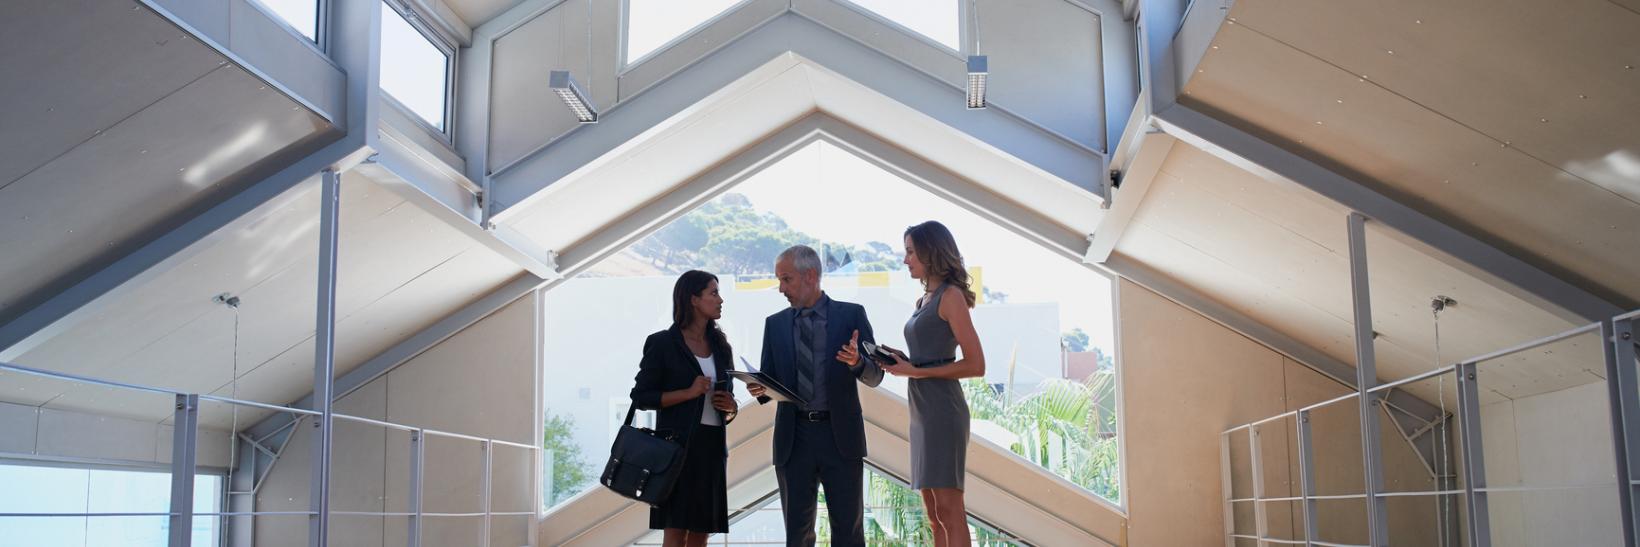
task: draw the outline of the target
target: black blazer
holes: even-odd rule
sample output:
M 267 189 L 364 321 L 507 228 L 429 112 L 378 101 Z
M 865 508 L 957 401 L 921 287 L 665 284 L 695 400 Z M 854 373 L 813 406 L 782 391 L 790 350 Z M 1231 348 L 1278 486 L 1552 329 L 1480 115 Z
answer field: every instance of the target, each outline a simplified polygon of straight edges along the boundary
M 829 403 L 829 422 L 836 444 L 844 457 L 863 458 L 867 455 L 865 432 L 856 381 L 871 387 L 879 386 L 884 373 L 873 359 L 863 356 L 861 365 L 852 368 L 836 360 L 833 351 L 818 366 L 833 367 L 826 377 L 825 385 L 816 387 L 826 390 Z M 795 310 L 789 307 L 768 317 L 765 324 L 761 370 L 787 387 L 797 386 L 794 332 Z M 840 349 L 851 337 L 854 330 L 858 330 L 862 341 L 874 341 L 874 335 L 862 305 L 829 299 L 824 347 Z M 777 408 L 774 444 L 774 464 L 783 466 L 790 456 L 798 410 L 794 404 L 780 403 Z
M 704 405 L 709 404 L 709 395 L 661 409 L 662 394 L 667 391 L 686 389 L 702 374 L 699 363 L 684 341 L 680 328 L 673 327 L 652 334 L 646 339 L 640 364 L 630 396 L 638 409 L 657 410 L 656 429 L 670 431 L 676 434 L 679 443 L 685 445 L 700 421 Z M 732 368 L 731 348 L 719 346 L 708 339 L 711 347 L 719 381 L 729 379 L 726 371 Z M 717 411 L 726 424 L 733 420 L 734 414 Z

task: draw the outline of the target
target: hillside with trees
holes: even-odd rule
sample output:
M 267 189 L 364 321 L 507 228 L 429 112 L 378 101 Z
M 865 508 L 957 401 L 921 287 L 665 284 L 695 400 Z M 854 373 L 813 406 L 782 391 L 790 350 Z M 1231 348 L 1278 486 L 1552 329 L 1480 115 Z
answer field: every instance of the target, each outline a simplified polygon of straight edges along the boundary
M 903 267 L 901 254 L 890 244 L 878 241 L 855 245 L 824 241 L 792 228 L 778 215 L 757 210 L 745 195 L 729 193 L 698 208 L 628 248 L 620 255 L 588 272 L 589 278 L 622 275 L 666 275 L 701 268 L 719 275 L 752 276 L 772 275 L 774 257 L 782 250 L 796 244 L 807 244 L 821 252 L 826 262 L 826 270 L 897 271 Z

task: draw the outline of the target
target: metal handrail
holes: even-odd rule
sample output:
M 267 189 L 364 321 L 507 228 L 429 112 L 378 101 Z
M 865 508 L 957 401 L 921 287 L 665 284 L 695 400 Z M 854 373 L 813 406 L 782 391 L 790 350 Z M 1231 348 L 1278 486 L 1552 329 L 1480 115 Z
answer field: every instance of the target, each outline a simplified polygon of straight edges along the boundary
M 197 415 L 197 401 L 206 401 L 323 418 L 324 414 L 318 411 L 202 394 L 192 394 L 170 389 L 113 381 L 1 362 L 0 370 L 78 383 L 171 396 L 177 398 L 177 412 Z M 333 418 L 410 432 L 416 441 L 412 449 L 419 452 L 426 435 L 430 435 L 479 442 L 485 452 L 484 483 L 490 485 L 492 470 L 490 461 L 494 445 L 506 446 L 538 452 L 542 447 L 414 426 L 332 412 Z M 0 518 L 101 517 L 166 517 L 170 518 L 199 516 L 216 517 L 260 516 L 319 516 L 316 511 L 182 512 L 45 513 L 0 513 Z M 428 517 L 451 518 L 485 518 L 487 530 L 489 518 L 497 516 L 538 516 L 540 511 L 497 512 L 489 510 L 491 500 L 485 499 L 485 511 L 473 513 L 445 513 L 421 511 L 419 502 L 414 512 L 384 512 L 328 511 L 327 515 L 356 516 L 401 516 L 413 519 L 412 544 L 419 544 L 420 519 Z M 197 434 L 197 420 L 192 427 L 196 430 L 180 426 L 173 433 L 180 446 L 191 446 Z M 424 469 L 417 461 L 412 470 L 412 491 L 420 497 Z M 176 458 L 173 466 L 185 459 Z M 195 403 L 184 403 L 191 398 Z
M 1271 422 L 1290 417 L 1296 417 L 1298 412 L 1295 410 L 1272 416 L 1253 422 L 1236 426 L 1227 430 L 1220 434 L 1228 434 L 1236 431 L 1259 426 Z
M 1354 392 L 1310 405 L 1301 408 L 1300 411 L 1307 412 L 1311 412 L 1322 407 L 1328 406 L 1359 397 L 1359 394 Z
M 1597 322 L 1584 325 L 1559 333 L 1520 344 L 1461 361 L 1459 364 L 1475 364 L 1523 351 L 1558 341 L 1588 332 L 1599 332 L 1601 323 Z
M 169 389 L 97 379 L 85 376 L 46 370 L 8 363 L 0 362 L 0 371 L 11 371 L 36 376 L 87 384 L 173 396 L 182 395 L 189 395 L 189 393 Z M 307 415 L 319 415 L 319 413 L 311 410 L 236 399 L 212 395 L 198 394 L 198 399 L 228 404 L 253 407 L 276 411 Z
M 538 450 L 539 447 L 501 440 L 474 436 L 419 427 L 338 413 L 333 413 L 333 417 L 345 420 L 384 427 L 408 432 L 419 431 L 426 434 L 473 441 L 478 442 L 489 442 L 499 445 L 510 446 L 523 449 Z
M 1368 393 L 1375 393 L 1395 388 L 1404 385 L 1440 376 L 1444 374 L 1455 373 L 1455 368 L 1449 365 L 1448 367 L 1436 368 L 1413 376 L 1382 384 L 1369 389 Z
M 1567 330 L 1427 370 L 1412 376 L 1373 386 L 1361 391 L 1378 394 L 1413 383 L 1453 374 L 1459 385 L 1460 395 L 1459 415 L 1465 429 L 1475 426 L 1476 366 L 1481 363 L 1590 333 L 1601 333 L 1605 325 L 1640 320 L 1640 309 L 1614 316 L 1609 322 L 1603 321 L 1580 325 Z M 1492 492 L 1519 492 L 1614 488 L 1622 486 L 1617 482 L 1592 484 L 1524 486 L 1489 486 L 1475 477 L 1475 484 L 1467 484 L 1460 489 L 1408 492 L 1378 492 L 1371 494 L 1318 495 L 1307 493 L 1299 497 L 1265 498 L 1256 494 L 1252 498 L 1224 500 L 1228 511 L 1230 504 L 1252 502 L 1256 508 L 1262 502 L 1279 502 L 1327 500 L 1381 499 L 1400 497 L 1475 495 L 1482 496 Z M 1296 414 L 1300 419 L 1298 430 L 1301 437 L 1307 434 L 1308 424 L 1304 423 L 1311 411 L 1361 396 L 1358 391 L 1307 406 L 1230 428 L 1221 433 L 1221 438 Z M 1265 543 L 1285 543 L 1345 547 L 1355 547 L 1342 544 L 1319 541 L 1292 541 L 1254 535 L 1237 534 L 1227 531 L 1226 537 L 1251 539 Z M 1613 346 L 1622 345 L 1616 338 L 1602 334 L 1601 345 L 1606 346 L 1608 367 L 1612 366 Z M 1470 447 L 1463 452 L 1466 466 L 1470 465 Z M 1253 461 L 1256 482 L 1261 462 Z M 1614 422 L 1625 412 L 1614 408 Z M 1633 479 L 1629 484 L 1640 488 L 1640 479 Z M 1631 363 L 1617 362 L 1618 367 L 1632 367 Z M 1305 447 L 1300 444 L 1300 457 L 1305 457 Z M 1305 480 L 1309 481 L 1309 470 L 1304 468 Z M 1232 469 L 1225 467 L 1227 482 Z M 1619 359 L 1633 359 L 1632 354 Z

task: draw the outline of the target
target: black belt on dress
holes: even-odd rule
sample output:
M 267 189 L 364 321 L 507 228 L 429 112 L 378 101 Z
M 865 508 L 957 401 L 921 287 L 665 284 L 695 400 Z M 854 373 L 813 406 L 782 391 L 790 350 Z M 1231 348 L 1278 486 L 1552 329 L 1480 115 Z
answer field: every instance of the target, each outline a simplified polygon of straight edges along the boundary
M 929 361 L 918 363 L 914 363 L 913 366 L 917 368 L 923 368 L 942 365 L 952 363 L 957 360 L 954 358 L 946 358 Z
M 812 411 L 798 410 L 798 417 L 803 420 L 811 422 L 829 421 L 829 411 Z

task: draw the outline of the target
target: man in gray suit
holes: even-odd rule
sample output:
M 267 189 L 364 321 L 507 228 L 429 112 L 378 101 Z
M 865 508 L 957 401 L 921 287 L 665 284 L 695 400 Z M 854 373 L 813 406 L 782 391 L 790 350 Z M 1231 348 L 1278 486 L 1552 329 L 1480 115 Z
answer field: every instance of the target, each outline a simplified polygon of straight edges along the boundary
M 813 248 L 800 245 L 784 250 L 777 259 L 775 269 L 780 291 L 792 306 L 768 317 L 765 324 L 761 370 L 808 401 L 806 409 L 789 402 L 779 402 L 775 421 L 774 460 L 784 515 L 788 546 L 815 544 L 817 486 L 824 485 L 834 545 L 864 545 L 862 486 L 866 440 L 856 381 L 875 388 L 882 380 L 883 372 L 873 359 L 863 358 L 855 349 L 860 340 L 875 341 L 863 306 L 831 299 L 820 288 L 821 261 Z M 762 385 L 749 386 L 751 393 L 767 403 Z

